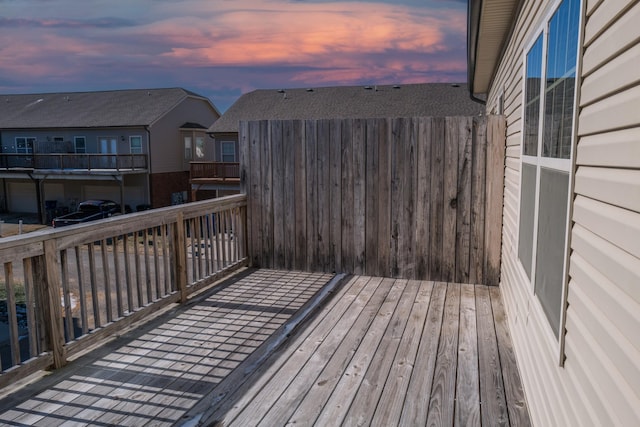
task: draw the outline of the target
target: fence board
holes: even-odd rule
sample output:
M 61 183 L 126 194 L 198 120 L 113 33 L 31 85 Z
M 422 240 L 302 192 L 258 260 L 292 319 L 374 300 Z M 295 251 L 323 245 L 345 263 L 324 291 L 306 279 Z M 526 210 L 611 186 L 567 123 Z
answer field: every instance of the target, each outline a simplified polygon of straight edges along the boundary
M 295 235 L 294 265 L 296 270 L 306 270 L 308 245 L 307 238 L 306 221 L 307 199 L 306 172 L 305 168 L 306 162 L 305 129 L 303 122 L 299 121 L 293 121 L 294 151 L 294 201 Z
M 489 116 L 487 125 L 486 182 L 485 240 L 484 257 L 484 275 L 486 283 L 498 283 L 500 277 L 501 231 L 504 189 L 505 152 L 506 148 L 504 141 L 506 134 L 505 122 L 496 116 Z
M 329 145 L 330 141 L 330 120 L 319 120 L 317 127 L 316 151 L 317 155 L 317 200 L 318 202 L 316 210 L 318 217 L 318 227 L 317 231 L 318 247 L 318 262 L 317 266 L 319 271 L 328 271 L 332 265 L 330 261 L 330 251 L 331 240 L 330 236 L 331 212 L 331 166 L 330 149 Z
M 378 189 L 379 159 L 378 154 L 379 130 L 378 121 L 371 119 L 366 121 L 366 137 L 368 142 L 365 147 L 366 151 L 366 157 L 365 166 L 367 172 L 365 178 L 366 193 L 365 202 L 366 217 L 365 218 L 366 229 L 365 238 L 365 270 L 371 271 L 372 267 L 377 271 L 378 255 L 378 205 L 380 195 Z M 371 173 L 376 170 L 378 173 Z
M 241 164 L 248 196 L 250 248 L 253 264 L 273 258 L 273 268 L 332 271 L 416 279 L 480 283 L 496 285 L 499 279 L 500 242 L 505 135 L 503 117 L 423 118 L 297 120 L 271 121 L 263 128 L 251 123 L 240 128 L 240 141 L 251 146 L 240 151 L 250 153 Z M 253 146 L 259 146 L 258 154 L 254 153 Z M 256 182 L 271 179 L 271 184 Z
M 345 271 L 354 271 L 355 258 L 354 233 L 354 192 L 353 153 L 352 120 L 343 120 L 341 137 L 342 141 L 341 148 L 342 146 L 342 164 L 341 168 L 342 174 L 342 248 L 342 266 Z
M 285 221 L 282 221 L 285 215 L 285 203 L 284 194 L 285 182 L 283 178 L 285 174 L 283 151 L 283 123 L 280 121 L 270 121 L 269 124 L 271 138 L 272 162 L 272 184 L 271 188 L 273 193 L 273 263 L 281 266 L 285 265 Z
M 284 183 L 283 188 L 284 210 L 284 215 L 279 220 L 284 222 L 284 263 L 283 267 L 289 270 L 293 269 L 296 245 L 295 224 L 295 188 L 294 184 L 295 176 L 294 149 L 296 142 L 294 131 L 294 121 L 285 121 L 283 124 L 283 137 Z M 254 208 L 250 206 L 249 209 Z
M 370 271 L 376 271 L 372 275 L 383 276 L 390 276 L 391 272 L 391 263 L 390 259 L 391 245 L 391 165 L 390 119 L 379 121 L 378 137 L 379 157 L 378 184 L 378 269 L 371 267 Z
M 444 119 L 440 118 L 435 118 L 432 123 L 431 144 L 432 148 L 431 165 L 431 192 L 429 196 L 431 212 L 430 221 L 430 253 L 429 264 L 430 278 L 438 278 L 439 281 L 443 276 L 443 229 L 444 177 L 444 131 L 445 133 Z
M 250 146 L 249 153 L 249 165 L 247 169 L 248 175 L 248 196 L 249 210 L 251 213 L 250 221 L 251 235 L 250 247 L 254 248 L 251 252 L 251 261 L 253 265 L 262 266 L 264 255 L 262 249 L 263 236 L 264 230 L 262 226 L 262 214 L 267 215 L 268 213 L 264 211 L 261 205 L 261 200 L 262 196 L 261 191 L 261 167 L 262 163 L 260 145 L 266 142 L 261 140 L 260 127 L 260 122 L 249 122 L 249 132 L 250 138 L 248 142 Z
M 415 238 L 414 243 L 416 247 L 415 255 L 416 257 L 416 278 L 422 278 L 429 277 L 430 232 L 430 200 L 431 152 L 432 144 L 421 143 L 431 135 L 432 120 L 427 118 L 420 118 L 418 124 L 417 165 L 416 211 Z
M 263 213 L 262 217 L 263 231 L 262 236 L 263 254 L 262 265 L 268 268 L 272 268 L 274 264 L 273 258 L 274 246 L 274 239 L 273 235 L 274 231 L 273 200 L 272 177 L 273 172 L 272 159 L 272 139 L 269 134 L 268 121 L 260 121 L 260 130 L 261 140 L 260 144 L 261 154 L 261 165 L 260 169 L 261 177 L 261 185 L 260 190 L 262 197 L 262 205 Z
M 445 133 L 444 156 L 443 160 L 444 166 L 443 195 L 443 235 L 442 258 L 442 280 L 449 281 L 454 281 L 455 271 L 457 218 L 458 168 L 459 131 L 457 118 L 445 118 Z
M 473 143 L 471 193 L 471 204 L 470 263 L 469 282 L 481 284 L 484 282 L 483 277 L 483 264 L 484 260 L 483 256 L 484 244 L 485 194 L 484 189 L 486 182 L 486 121 L 482 121 L 474 120 L 475 136 Z
M 342 162 L 342 122 L 338 120 L 332 120 L 330 124 L 329 146 L 330 158 L 330 197 L 331 201 L 330 224 L 330 260 L 336 271 L 343 271 L 342 264 Z
M 469 283 L 469 278 L 470 231 L 471 199 L 471 177 L 472 155 L 472 134 L 473 118 L 464 118 L 458 121 L 459 131 L 458 167 L 457 220 L 456 231 L 455 280 L 460 283 Z
M 403 119 L 396 118 L 391 120 L 391 149 L 390 164 L 391 172 L 390 195 L 391 210 L 390 211 L 390 228 L 391 234 L 389 260 L 390 271 L 388 275 L 391 277 L 399 277 L 400 262 L 399 257 L 401 258 L 403 254 L 399 254 L 399 245 L 398 238 L 401 226 L 402 207 L 402 151 L 404 134 Z
M 317 142 L 317 122 L 308 120 L 305 124 L 305 142 L 306 148 L 305 152 L 306 190 L 305 194 L 306 198 L 306 239 L 308 244 L 306 264 L 308 271 L 319 271 L 319 267 L 318 252 L 319 248 L 318 235 L 318 210 L 319 206 L 318 201 L 318 165 Z
M 366 224 L 366 199 L 368 196 L 366 190 L 366 153 L 365 149 L 366 127 L 366 120 L 360 119 L 354 119 L 352 127 L 353 171 L 353 217 L 354 271 L 355 274 L 363 274 L 365 268 Z

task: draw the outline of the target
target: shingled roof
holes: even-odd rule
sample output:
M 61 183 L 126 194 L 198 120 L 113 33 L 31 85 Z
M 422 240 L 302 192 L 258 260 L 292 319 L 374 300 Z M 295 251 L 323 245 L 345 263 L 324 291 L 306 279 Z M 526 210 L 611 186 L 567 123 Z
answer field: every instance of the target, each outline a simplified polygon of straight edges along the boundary
M 436 117 L 481 115 L 485 106 L 470 100 L 467 84 L 435 83 L 403 85 L 322 87 L 306 89 L 256 90 L 241 96 L 209 129 L 209 133 L 233 133 L 238 132 L 239 121 L 274 119 L 314 119 L 403 117 L 428 116 Z
M 85 92 L 0 95 L 0 129 L 59 128 L 121 127 L 128 126 L 146 126 L 150 125 L 167 113 L 179 103 L 188 97 L 200 98 L 210 103 L 212 108 L 217 111 L 207 98 L 181 88 L 168 88 L 166 89 L 145 89 Z

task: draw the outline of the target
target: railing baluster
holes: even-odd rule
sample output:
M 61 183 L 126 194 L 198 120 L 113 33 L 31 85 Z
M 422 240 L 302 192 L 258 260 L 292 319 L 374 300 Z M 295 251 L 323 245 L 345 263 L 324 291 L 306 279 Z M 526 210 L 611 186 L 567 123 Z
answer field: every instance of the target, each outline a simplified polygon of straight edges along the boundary
M 187 220 L 188 228 L 188 232 L 191 251 L 191 271 L 190 278 L 188 274 L 188 279 L 191 283 L 197 281 L 196 274 L 197 268 L 196 264 L 197 258 L 195 245 L 194 238 L 194 220 L 192 219 Z
M 85 287 L 83 281 L 83 264 L 82 259 L 81 246 L 75 246 L 76 260 L 77 275 L 78 279 L 78 284 L 80 303 L 81 316 L 82 328 L 82 334 L 84 335 L 88 333 L 88 324 L 87 301 Z
M 175 225 L 174 223 L 173 243 L 175 258 L 175 265 L 176 285 L 181 297 L 181 302 L 185 303 L 187 299 L 187 283 L 186 260 L 186 251 L 185 224 L 182 213 L 178 212 Z
M 159 227 L 153 227 L 152 230 L 153 247 L 154 269 L 154 274 L 156 293 L 156 298 L 160 299 L 163 295 L 161 290 L 160 279 L 159 259 L 158 248 L 158 241 L 157 243 L 158 232 L 162 229 Z
M 100 297 L 99 297 L 97 280 L 95 262 L 95 255 L 94 242 L 87 244 L 88 249 L 89 265 L 89 273 L 90 279 L 92 304 L 93 310 L 94 324 L 94 328 L 98 328 L 102 325 L 100 313 Z
M 60 258 L 61 266 L 63 298 L 64 304 L 65 320 L 64 324 L 67 338 L 67 341 L 71 341 L 75 339 L 72 322 L 71 303 L 69 284 L 68 253 L 66 249 L 61 251 L 60 252 Z
M 15 292 L 13 282 L 13 266 L 11 262 L 6 262 L 4 265 L 5 287 L 6 293 L 6 301 L 8 321 L 10 340 L 11 357 L 12 365 L 16 365 L 20 364 L 20 355 L 19 336 Z
M 222 244 L 221 239 L 222 235 L 221 220 L 221 216 L 219 211 L 215 215 L 216 244 L 216 271 L 222 270 Z
M 151 271 L 149 256 L 149 247 L 148 243 L 149 239 L 148 232 L 148 228 L 145 228 L 143 234 L 143 245 L 145 269 L 145 282 L 147 294 L 147 303 L 152 303 L 150 302 L 154 301 L 152 290 L 151 275 L 150 269 Z
M 169 295 L 172 291 L 171 286 L 171 278 L 169 270 L 170 262 L 170 255 L 171 251 L 167 239 L 167 235 L 169 230 L 169 226 L 164 223 L 161 227 L 161 231 L 162 241 L 161 239 L 163 257 L 164 289 L 165 295 Z
M 136 310 L 133 302 L 133 289 L 132 284 L 130 267 L 129 250 L 129 239 L 127 234 L 123 234 L 123 252 L 125 267 L 125 280 L 127 291 L 127 300 L 128 312 L 132 313 Z
M 133 247 L 135 270 L 136 281 L 137 301 L 137 307 L 143 307 L 145 304 L 143 300 L 143 296 L 141 278 L 140 260 L 138 236 L 138 232 L 133 233 Z
M 194 282 L 203 278 L 202 272 L 203 246 L 201 232 L 202 234 L 201 221 L 201 217 L 197 217 L 192 221 L 194 221 L 195 235 L 196 233 L 195 239 L 197 247 L 196 255 L 197 267 L 197 276 L 194 281 Z M 196 272 L 194 270 L 194 276 L 196 276 Z
M 101 255 L 103 268 L 104 292 L 105 297 L 106 317 L 106 321 L 109 323 L 113 321 L 113 306 L 111 296 L 110 265 L 109 267 L 106 238 L 101 241 Z
M 25 298 L 27 321 L 29 344 L 29 357 L 32 358 L 40 353 L 38 343 L 38 324 L 35 312 L 35 292 L 33 284 L 33 277 L 32 258 L 25 258 L 23 261 L 23 272 L 25 291 Z
M 222 251 L 222 268 L 227 267 L 227 257 L 228 235 L 228 229 L 227 224 L 226 211 L 221 211 L 222 229 L 222 244 L 223 242 Z
M 119 236 L 112 238 L 112 249 L 114 264 L 115 283 L 116 291 L 116 296 L 117 314 L 118 318 L 122 318 L 124 315 L 123 304 L 122 287 L 120 270 L 119 251 L 118 246 Z

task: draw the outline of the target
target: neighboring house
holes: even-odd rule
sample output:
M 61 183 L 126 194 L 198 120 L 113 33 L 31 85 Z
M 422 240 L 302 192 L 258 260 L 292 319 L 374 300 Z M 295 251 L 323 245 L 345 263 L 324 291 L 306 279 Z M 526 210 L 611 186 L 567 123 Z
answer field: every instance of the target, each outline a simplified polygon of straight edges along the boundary
M 214 160 L 206 130 L 220 115 L 217 109 L 207 98 L 180 88 L 91 92 L 0 95 L 0 168 L 2 208 L 14 212 L 39 213 L 44 222 L 62 211 L 73 210 L 80 201 L 87 199 L 110 199 L 132 208 L 159 207 L 177 203 L 188 199 L 189 179 L 189 162 L 195 160 Z
M 625 426 L 640 425 L 640 41 L 640 3 L 636 1 L 556 0 L 471 0 L 469 26 L 469 82 L 471 93 L 487 95 L 487 111 L 506 115 L 507 131 L 501 287 L 516 354 L 532 419 L 539 426 Z
M 484 109 L 482 105 L 469 99 L 467 84 L 433 83 L 400 85 L 321 87 L 316 88 L 256 90 L 241 96 L 207 131 L 215 138 L 215 163 L 227 163 L 226 169 L 235 175 L 236 180 L 206 179 L 204 174 L 199 174 L 200 179 L 192 180 L 192 191 L 209 190 L 219 191 L 218 195 L 239 192 L 238 168 L 231 168 L 231 163 L 238 163 L 238 130 L 240 121 L 265 120 L 273 119 L 278 120 L 350 118 L 414 117 L 417 116 L 470 116 L 484 114 Z M 216 171 L 224 172 L 220 166 Z M 226 174 L 218 173 L 221 177 Z

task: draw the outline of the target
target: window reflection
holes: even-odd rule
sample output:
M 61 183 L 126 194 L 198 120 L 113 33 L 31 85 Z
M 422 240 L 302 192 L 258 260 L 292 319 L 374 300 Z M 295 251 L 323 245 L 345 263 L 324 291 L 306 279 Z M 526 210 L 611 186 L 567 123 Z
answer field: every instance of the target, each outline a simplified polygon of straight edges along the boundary
M 575 85 L 576 59 L 578 31 L 574 30 L 578 28 L 579 8 L 579 0 L 564 0 L 549 22 L 545 90 L 545 106 L 542 156 L 547 157 L 568 159 L 570 155 L 572 132 Z
M 526 62 L 526 71 L 525 128 L 523 154 L 531 156 L 536 156 L 538 151 L 540 106 L 541 79 L 542 73 L 542 35 L 540 35 L 527 55 Z

